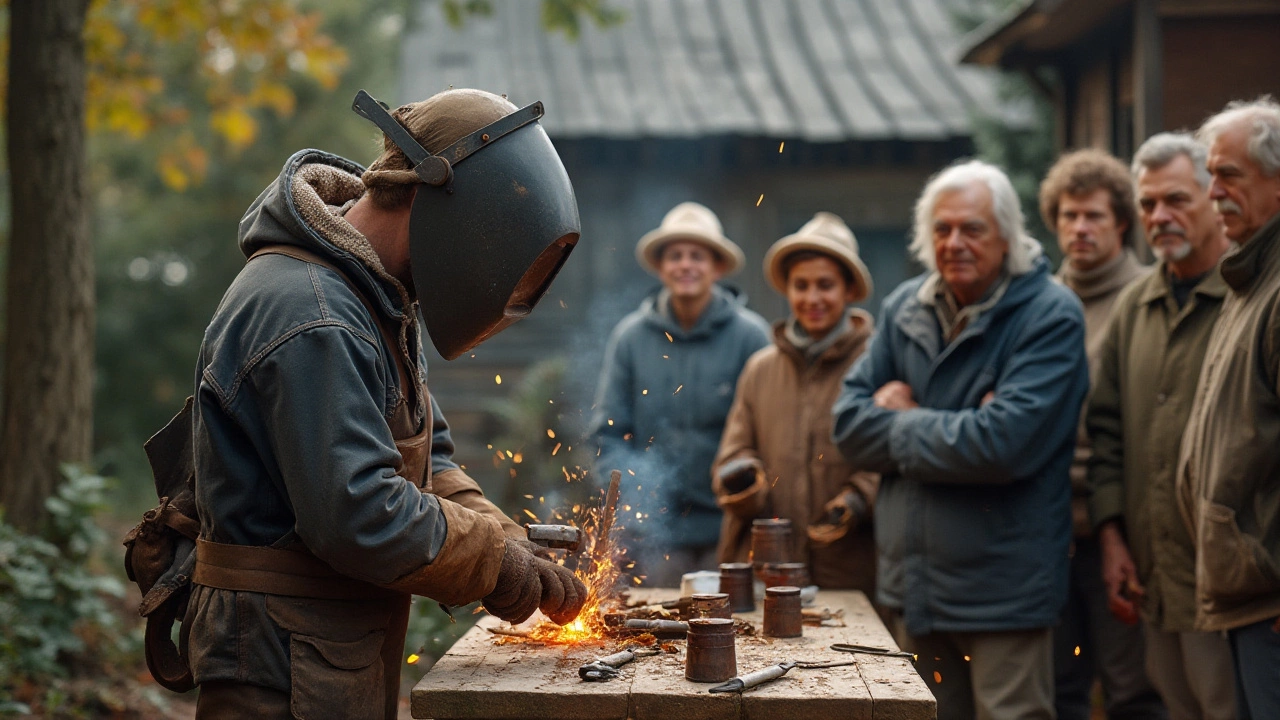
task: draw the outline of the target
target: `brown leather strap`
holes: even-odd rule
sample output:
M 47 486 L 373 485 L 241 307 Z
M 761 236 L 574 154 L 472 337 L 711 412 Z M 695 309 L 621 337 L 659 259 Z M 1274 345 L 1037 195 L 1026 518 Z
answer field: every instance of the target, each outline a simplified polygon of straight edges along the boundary
M 382 599 L 401 595 L 396 592 L 340 574 L 325 563 L 308 552 L 265 547 L 223 544 L 199 539 L 196 546 L 197 559 L 192 578 L 193 583 L 219 589 L 321 599 L 346 600 Z

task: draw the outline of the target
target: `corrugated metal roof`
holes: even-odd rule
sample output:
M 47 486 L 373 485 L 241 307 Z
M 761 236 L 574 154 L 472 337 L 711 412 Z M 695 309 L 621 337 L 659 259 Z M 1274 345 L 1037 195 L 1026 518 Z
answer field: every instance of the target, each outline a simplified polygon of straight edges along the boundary
M 952 10 L 971 0 L 610 0 L 627 15 L 624 23 L 604 30 L 587 21 L 578 42 L 541 29 L 541 3 L 532 0 L 494 0 L 492 16 L 469 18 L 461 29 L 446 24 L 436 3 L 424 3 L 417 26 L 405 38 L 402 61 L 402 98 L 423 98 L 449 87 L 477 87 L 506 94 L 519 105 L 542 99 L 548 108 L 543 124 L 554 138 L 628 138 L 733 135 L 797 138 L 812 142 L 859 140 L 936 140 L 968 135 L 970 112 L 998 109 L 994 75 L 988 70 L 956 64 L 961 35 L 952 22 Z

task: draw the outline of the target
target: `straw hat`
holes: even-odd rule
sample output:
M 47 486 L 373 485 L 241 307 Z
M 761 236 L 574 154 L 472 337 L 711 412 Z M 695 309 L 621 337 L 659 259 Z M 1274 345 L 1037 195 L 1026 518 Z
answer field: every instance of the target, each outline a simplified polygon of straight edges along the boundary
M 785 258 L 795 252 L 807 250 L 821 252 L 847 267 L 854 279 L 855 287 L 854 302 L 861 301 L 871 294 L 873 286 L 870 274 L 858 254 L 857 241 L 853 233 L 839 216 L 828 212 L 819 212 L 796 232 L 775 242 L 767 252 L 764 261 L 764 272 L 771 285 L 780 293 L 786 294 L 786 275 L 783 268 Z
M 725 275 L 730 275 L 738 271 L 745 262 L 744 254 L 736 244 L 724 236 L 721 224 L 716 215 L 706 207 L 696 202 L 685 202 L 676 206 L 666 214 L 658 228 L 647 233 L 640 239 L 636 247 L 636 257 L 639 264 L 651 272 L 657 274 L 659 254 L 663 246 L 674 241 L 692 241 L 703 245 L 714 251 L 723 261 Z

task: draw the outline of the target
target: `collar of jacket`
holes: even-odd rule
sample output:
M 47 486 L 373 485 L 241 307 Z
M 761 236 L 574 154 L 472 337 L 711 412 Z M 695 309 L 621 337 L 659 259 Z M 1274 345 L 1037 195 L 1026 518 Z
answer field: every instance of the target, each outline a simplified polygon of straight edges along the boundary
M 1138 299 L 1138 303 L 1145 304 L 1161 302 L 1172 293 L 1167 263 L 1160 262 L 1148 277 L 1143 280 L 1145 284 Z M 1220 266 L 1214 266 L 1200 281 L 1192 291 L 1192 296 L 1199 295 L 1220 300 L 1227 294 L 1228 287 L 1222 276 Z
M 1106 295 L 1123 287 L 1142 273 L 1144 268 L 1131 251 L 1125 248 L 1118 255 L 1101 266 L 1088 271 L 1080 271 L 1072 267 L 1069 261 L 1064 260 L 1056 276 L 1083 301 Z
M 868 340 L 874 328 L 874 320 L 868 312 L 859 308 L 850 308 L 847 315 L 849 323 L 847 331 L 842 334 L 816 358 L 813 364 L 826 364 L 838 362 L 844 359 L 860 345 Z M 806 367 L 809 363 L 806 359 L 804 351 L 797 347 L 787 336 L 787 324 L 794 319 L 790 316 L 773 324 L 773 333 L 774 341 L 780 352 L 802 367 Z
M 1276 249 L 1280 242 L 1280 212 L 1271 218 L 1242 246 L 1235 252 L 1224 257 L 1220 263 L 1221 273 L 1227 284 L 1238 294 L 1244 294 L 1264 269 L 1275 263 Z
M 641 311 L 647 323 L 679 340 L 696 340 L 709 337 L 733 318 L 739 308 L 744 307 L 746 302 L 746 295 L 735 289 L 715 284 L 712 289 L 712 297 L 692 328 L 685 330 L 671 314 L 669 304 L 669 293 L 662 287 L 641 302 Z
M 240 220 L 238 236 L 239 246 L 246 259 L 263 246 L 276 244 L 295 245 L 323 255 L 335 263 L 390 318 L 403 322 L 406 313 L 398 291 L 385 280 L 379 278 L 373 269 L 349 250 L 337 246 L 307 222 L 298 206 L 294 193 L 299 172 L 307 165 L 322 165 L 353 176 L 358 180 L 364 169 L 361 165 L 336 155 L 315 149 L 305 149 L 297 152 L 287 160 L 278 178 L 262 192 Z M 341 205 L 358 198 L 357 194 L 350 197 L 320 199 L 327 205 Z
M 938 356 L 946 349 L 954 348 L 971 337 L 985 332 L 990 325 L 1043 290 L 1045 283 L 1050 282 L 1049 263 L 1044 255 L 1038 255 L 1033 261 L 1031 270 L 1024 274 L 1013 277 L 1005 293 L 994 306 L 982 313 L 977 320 L 971 323 L 950 343 L 944 343 L 939 330 L 938 320 L 932 306 L 921 301 L 919 290 L 910 294 L 893 318 L 893 322 L 903 333 L 928 350 L 931 356 Z M 927 284 L 927 278 L 921 282 L 921 287 Z

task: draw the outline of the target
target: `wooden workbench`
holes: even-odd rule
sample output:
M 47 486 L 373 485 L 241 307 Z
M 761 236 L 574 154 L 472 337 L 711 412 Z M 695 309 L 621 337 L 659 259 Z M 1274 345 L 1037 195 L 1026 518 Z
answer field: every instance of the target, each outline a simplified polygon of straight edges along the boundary
M 815 606 L 844 610 L 846 627 L 805 627 L 802 639 L 736 638 L 737 668 L 739 675 L 787 660 L 824 661 L 857 658 L 856 665 L 821 669 L 794 668 L 785 677 L 744 693 L 709 694 L 709 685 L 684 680 L 684 641 L 677 642 L 679 653 L 640 658 L 622 668 L 621 677 L 605 682 L 582 682 L 577 673 L 578 666 L 616 651 L 620 643 L 584 646 L 542 646 L 520 643 L 498 645 L 484 628 L 502 624 L 494 617 L 485 617 L 444 656 L 411 691 L 412 717 L 440 720 L 714 720 L 722 719 L 813 720 L 836 718 L 855 720 L 907 720 L 935 718 L 935 700 L 908 659 L 837 653 L 828 649 L 835 642 L 897 648 L 863 594 L 855 591 L 820 591 Z M 632 594 L 657 600 L 673 598 L 674 590 Z M 755 612 L 740 615 L 762 629 L 760 604 Z

